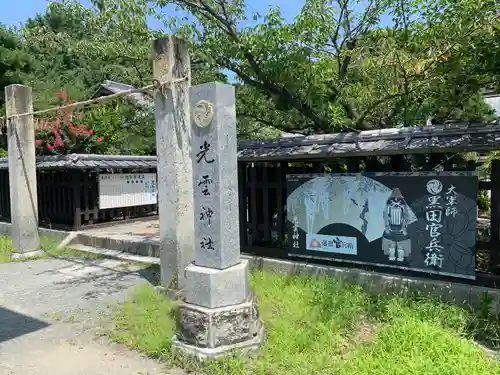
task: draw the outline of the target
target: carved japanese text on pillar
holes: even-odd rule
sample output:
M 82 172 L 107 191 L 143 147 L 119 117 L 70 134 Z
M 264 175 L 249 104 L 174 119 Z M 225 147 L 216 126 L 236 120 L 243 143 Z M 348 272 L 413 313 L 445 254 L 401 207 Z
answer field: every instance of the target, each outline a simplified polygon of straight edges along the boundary
M 204 141 L 202 145 L 199 146 L 200 151 L 196 154 L 197 161 L 198 165 L 199 163 L 204 162 L 210 164 L 212 163 L 216 160 L 208 155 L 209 151 L 210 153 L 211 144 L 206 141 Z
M 203 175 L 201 179 L 198 183 L 198 187 L 199 187 L 203 196 L 210 196 L 210 185 L 214 184 L 213 183 L 213 179 L 207 174 L 208 175 Z
M 210 131 L 194 140 L 200 144 L 195 146 L 195 164 L 194 172 L 196 180 L 195 188 L 198 190 L 196 195 L 199 199 L 194 203 L 198 205 L 198 216 L 200 235 L 197 241 L 201 250 L 215 251 L 217 246 L 217 238 L 213 237 L 213 232 L 211 227 L 214 223 L 216 213 L 214 210 L 215 204 L 214 200 L 217 196 L 214 192 L 216 185 L 213 176 L 216 167 L 215 163 L 216 159 L 210 138 Z M 196 125 L 201 128 L 208 128 L 213 120 L 213 108 L 212 104 L 206 101 L 199 101 L 193 110 L 193 120 Z

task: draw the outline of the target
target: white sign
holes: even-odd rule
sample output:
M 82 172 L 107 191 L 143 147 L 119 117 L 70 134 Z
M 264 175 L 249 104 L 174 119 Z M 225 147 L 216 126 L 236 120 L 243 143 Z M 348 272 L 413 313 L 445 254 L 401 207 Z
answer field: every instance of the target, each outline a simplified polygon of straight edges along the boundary
M 325 235 L 306 233 L 306 247 L 308 250 L 334 253 L 352 255 L 357 255 L 357 238 L 352 237 Z
M 134 173 L 126 174 L 115 173 L 111 174 L 99 174 L 99 208 L 101 209 L 149 205 L 157 204 L 157 180 L 156 173 Z

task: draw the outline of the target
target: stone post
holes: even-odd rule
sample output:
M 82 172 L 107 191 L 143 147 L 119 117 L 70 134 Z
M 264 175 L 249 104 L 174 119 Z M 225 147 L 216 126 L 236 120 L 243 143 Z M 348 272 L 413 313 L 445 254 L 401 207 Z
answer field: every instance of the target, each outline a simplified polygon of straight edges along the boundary
M 160 250 L 161 280 L 164 285 L 173 289 L 183 289 L 185 285 L 184 271 L 187 265 L 193 261 L 194 251 L 193 204 L 192 174 L 189 101 L 190 73 L 190 60 L 187 47 L 182 40 L 170 36 L 158 39 L 153 42 L 154 61 L 153 70 L 154 78 L 160 83 L 184 77 L 188 79 L 165 86 L 155 92 L 155 111 L 156 127 L 158 195 L 160 235 Z
M 174 341 L 174 349 L 183 351 L 202 359 L 224 354 L 234 349 L 243 350 L 253 350 L 259 347 L 264 334 L 264 328 L 259 317 L 256 300 L 249 287 L 248 276 L 248 261 L 240 259 L 237 160 L 235 93 L 234 86 L 218 83 L 212 83 L 193 87 L 190 94 L 191 110 L 194 205 L 195 249 L 195 262 L 186 268 L 186 286 L 184 298 L 179 304 L 178 331 Z
M 8 160 L 12 230 L 11 235 L 15 252 L 12 256 L 16 258 L 36 256 L 41 253 L 38 226 L 38 208 L 35 149 L 35 135 L 33 115 L 15 117 L 15 115 L 33 111 L 32 96 L 32 88 L 16 84 L 5 87 L 5 91 L 8 141 Z

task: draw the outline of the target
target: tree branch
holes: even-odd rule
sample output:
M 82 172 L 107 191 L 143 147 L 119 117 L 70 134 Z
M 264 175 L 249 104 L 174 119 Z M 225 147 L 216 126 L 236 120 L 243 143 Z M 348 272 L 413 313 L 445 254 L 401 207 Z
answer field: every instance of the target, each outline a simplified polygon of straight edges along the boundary
M 277 125 L 273 122 L 269 120 L 263 119 L 253 114 L 249 113 L 237 113 L 238 118 L 239 117 L 243 117 L 260 123 L 275 130 L 276 130 L 289 133 L 301 134 L 305 131 L 303 129 L 299 130 L 296 129 L 291 126 L 283 124 Z
M 269 94 L 274 98 L 279 98 L 285 100 L 306 117 L 312 120 L 315 124 L 317 129 L 323 132 L 327 132 L 330 128 L 330 124 L 328 120 L 322 117 L 315 112 L 312 107 L 297 98 L 285 87 L 281 87 L 272 82 L 263 72 L 256 59 L 243 45 L 240 40 L 237 33 L 236 26 L 229 20 L 218 14 L 217 10 L 211 7 L 206 0 L 196 0 L 196 3 L 190 0 L 178 0 L 178 2 L 193 7 L 204 14 L 206 18 L 215 20 L 219 24 L 219 28 L 229 36 L 231 40 L 239 45 L 242 52 L 250 67 L 260 82 L 253 79 L 248 75 L 243 73 L 240 69 L 235 69 L 234 63 L 229 65 L 232 67 L 226 66 L 235 72 L 245 82 Z
M 365 122 L 367 116 L 377 107 L 383 103 L 389 100 L 391 100 L 402 96 L 402 93 L 398 93 L 396 94 L 383 96 L 383 97 L 371 103 L 365 110 L 358 118 L 356 122 L 357 127 L 364 127 L 366 123 Z

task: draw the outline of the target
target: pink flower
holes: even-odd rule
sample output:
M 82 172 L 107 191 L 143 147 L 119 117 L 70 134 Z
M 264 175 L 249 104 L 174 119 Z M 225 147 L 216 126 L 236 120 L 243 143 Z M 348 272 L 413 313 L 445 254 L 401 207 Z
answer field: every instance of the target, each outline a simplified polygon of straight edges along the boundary
M 60 136 L 57 136 L 55 140 L 55 146 L 59 148 L 64 146 L 64 143 Z
M 68 95 L 66 90 L 64 89 L 60 91 L 56 96 L 59 100 L 66 101 L 68 100 Z
M 104 137 L 102 136 L 101 136 L 97 138 L 97 142 L 100 143 L 104 141 Z
M 39 139 L 38 138 L 35 142 L 35 144 L 39 146 L 40 144 L 41 146 L 42 141 Z
M 88 131 L 85 125 L 73 125 L 71 124 L 68 126 L 69 132 L 77 136 L 87 137 L 90 133 L 90 131 Z
M 51 151 L 55 148 L 50 144 L 47 144 L 47 148 L 50 152 Z

